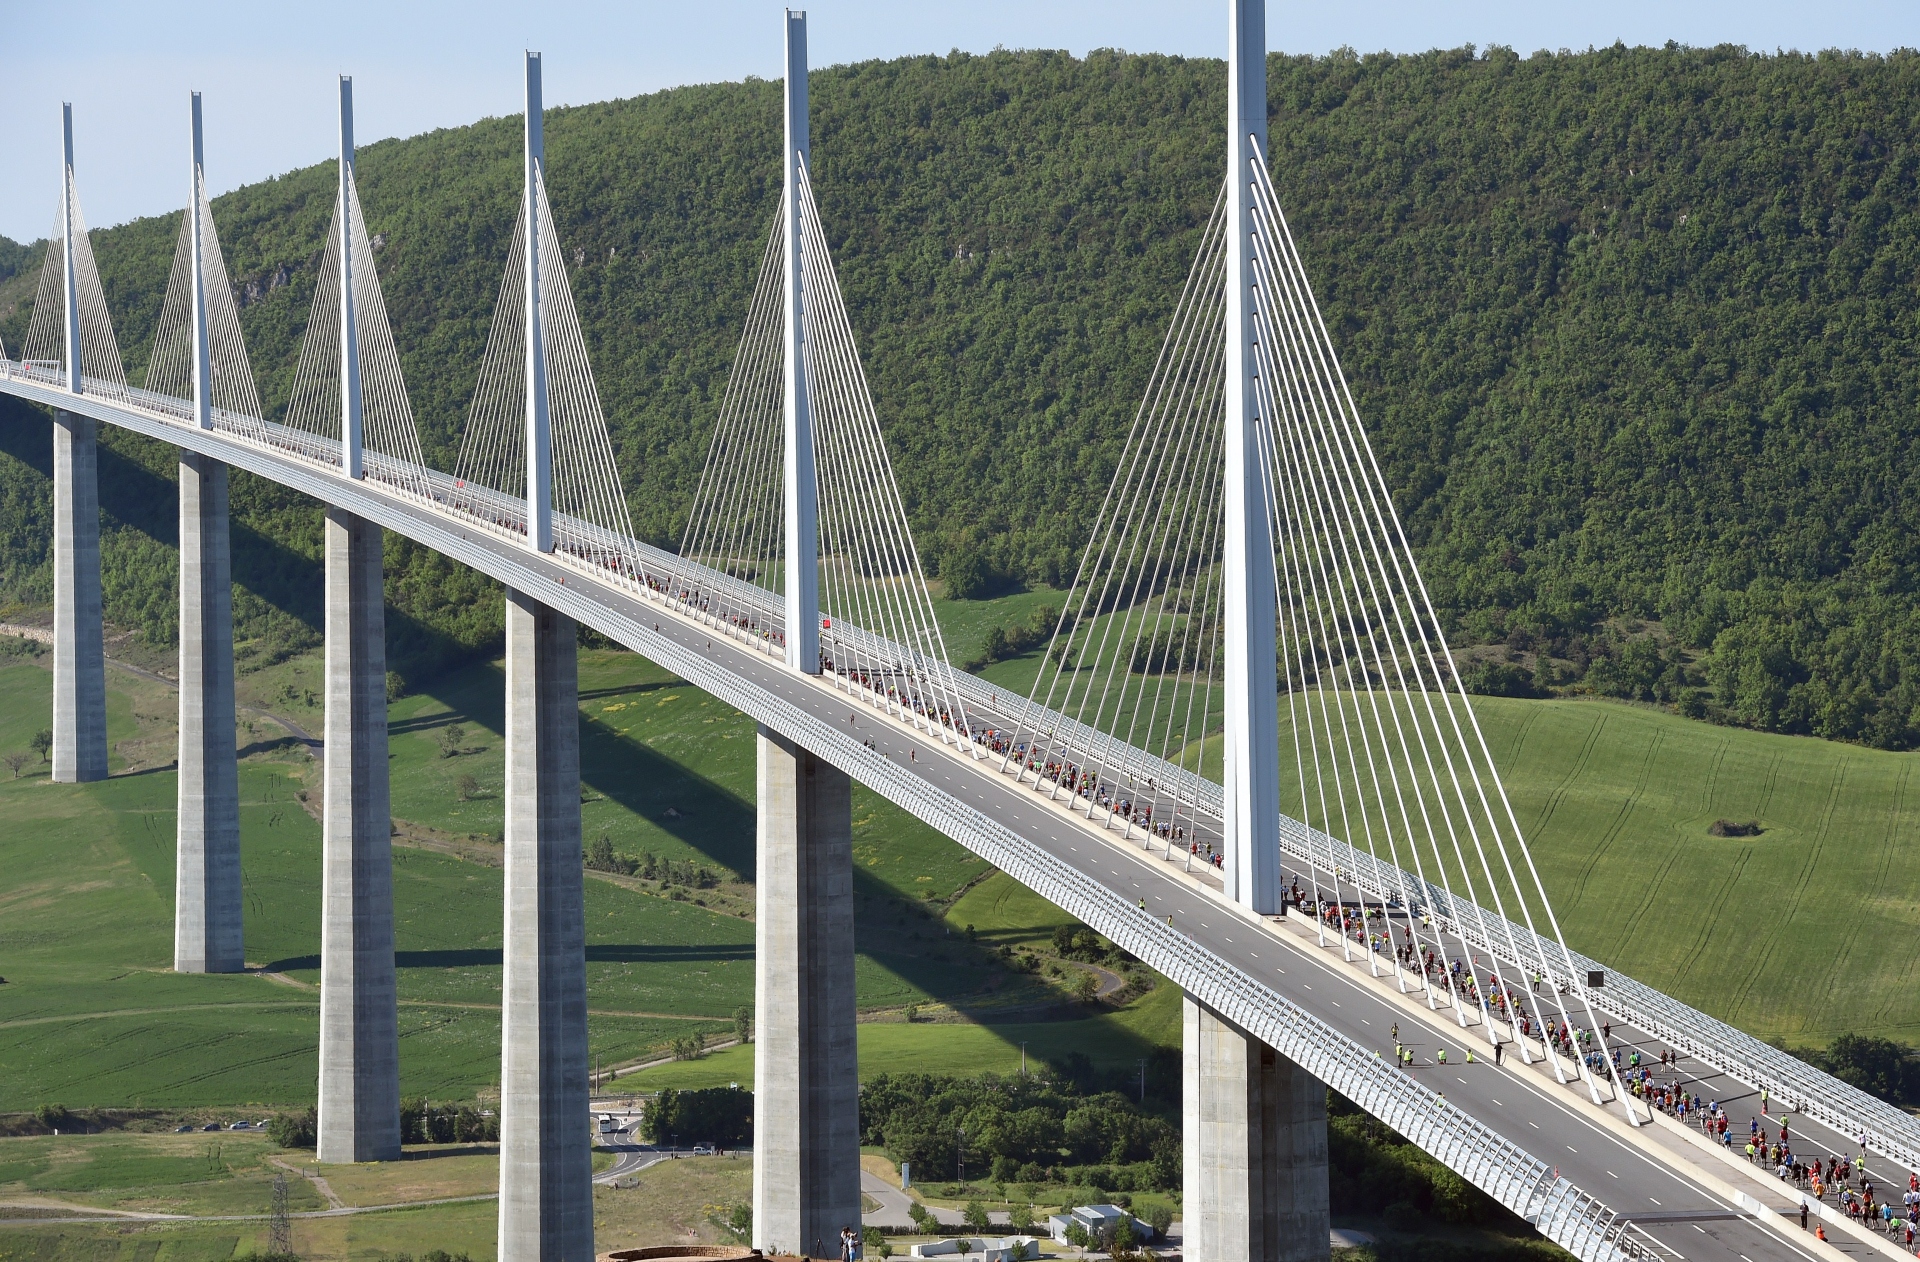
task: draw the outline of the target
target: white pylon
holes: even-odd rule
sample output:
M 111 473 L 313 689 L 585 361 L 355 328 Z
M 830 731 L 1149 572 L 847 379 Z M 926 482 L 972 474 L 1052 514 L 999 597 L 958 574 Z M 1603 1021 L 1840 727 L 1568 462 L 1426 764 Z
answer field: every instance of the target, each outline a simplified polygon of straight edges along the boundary
M 74 394 L 82 393 L 82 344 L 77 303 L 77 279 L 74 240 L 75 215 L 72 202 L 74 183 L 74 153 L 72 105 L 63 102 L 63 168 L 61 202 L 64 311 L 63 330 L 67 389 Z
M 817 493 L 812 418 L 806 369 L 802 250 L 801 173 L 810 157 L 805 12 L 788 9 L 785 16 L 785 134 L 783 177 L 785 186 L 784 425 L 784 511 L 785 515 L 784 602 L 787 665 L 807 675 L 820 673 Z
M 1264 0 L 1229 0 L 1225 335 L 1226 339 L 1225 620 L 1224 838 L 1228 891 L 1238 903 L 1264 915 L 1277 910 L 1280 893 L 1274 555 L 1264 478 L 1257 385 L 1256 312 L 1262 299 L 1255 280 L 1255 185 L 1250 163 L 1265 161 L 1267 135 Z
M 552 505 L 552 447 L 545 348 L 542 329 L 540 243 L 542 218 L 540 200 L 544 160 L 541 54 L 528 50 L 525 61 L 526 87 L 524 220 L 525 226 L 524 342 L 525 356 L 527 534 L 529 546 L 542 554 L 553 550 Z
M 204 187 L 204 162 L 201 93 L 194 91 L 190 93 L 191 115 L 191 163 L 188 207 L 191 269 L 190 321 L 192 342 L 192 404 L 195 423 L 200 429 L 211 430 L 211 369 L 203 254 L 204 230 L 201 211 Z
M 358 479 L 364 476 L 364 427 L 352 260 L 352 221 L 355 150 L 352 115 L 352 78 L 343 74 L 339 79 L 340 103 L 340 140 L 338 210 L 339 236 L 340 367 L 342 471 L 347 478 Z

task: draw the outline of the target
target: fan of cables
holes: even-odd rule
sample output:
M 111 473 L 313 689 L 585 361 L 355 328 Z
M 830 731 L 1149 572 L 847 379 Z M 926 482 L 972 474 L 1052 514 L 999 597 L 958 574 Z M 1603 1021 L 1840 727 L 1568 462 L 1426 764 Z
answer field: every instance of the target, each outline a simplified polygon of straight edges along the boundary
M 195 184 L 205 297 L 210 373 L 209 389 L 214 428 L 256 439 L 263 435 L 262 410 L 203 177 L 196 174 Z M 169 279 L 145 379 L 146 390 L 188 401 L 193 397 L 194 322 L 193 299 L 194 212 L 184 210 Z
M 110 319 L 71 169 L 65 173 L 65 203 L 72 225 L 81 368 L 87 392 L 122 398 L 126 392 L 125 368 Z M 23 352 L 27 365 L 43 370 L 64 372 L 66 365 L 65 327 L 66 315 L 65 259 L 67 214 L 57 214 L 55 228 L 49 237 Z
M 1501 1021 L 1540 1040 L 1548 1020 L 1563 1032 L 1586 995 L 1532 995 L 1532 977 L 1575 975 L 1556 917 L 1461 680 L 1263 163 L 1244 171 L 1253 199 L 1253 385 L 1261 494 L 1273 540 L 1279 718 L 1282 863 L 1294 870 L 1290 899 L 1317 913 L 1321 935 L 1457 1012 L 1462 1024 Z M 1011 772 L 1187 865 L 1221 863 L 1222 631 L 1226 250 L 1223 201 L 1216 203 L 1127 444 L 1026 707 L 991 743 Z M 1574 1057 L 1591 1085 L 1596 1070 Z
M 554 547 L 600 567 L 631 575 L 627 551 L 632 533 L 630 516 L 566 274 L 542 176 L 534 176 L 542 336 L 545 350 L 551 441 Z M 526 339 L 524 333 L 526 218 L 523 200 L 457 465 L 459 506 L 499 528 L 524 533 L 526 487 Z
M 425 493 L 426 484 L 421 446 L 397 355 L 351 166 L 345 180 L 345 216 L 337 198 L 329 228 L 286 419 L 287 427 L 331 441 L 318 451 L 338 465 L 342 432 L 341 233 L 347 231 L 355 339 L 358 359 L 363 451 L 366 476 L 415 493 Z
M 1219 723 L 1224 395 L 1225 199 L 1218 198 L 1074 583 L 1022 716 L 992 743 L 1011 769 L 1048 784 L 1054 794 L 1080 792 L 1085 807 L 1174 841 L 1194 834 L 1204 770 L 1218 765 L 1219 751 L 1204 739 Z M 1140 752 L 1160 763 L 1160 775 L 1142 772 Z
M 804 163 L 794 194 L 800 198 L 804 368 L 814 440 L 822 668 L 865 702 L 964 743 L 969 727 L 858 352 Z M 769 236 L 757 285 L 683 542 L 677 598 L 731 634 L 762 642 L 770 652 L 783 651 L 784 515 L 784 205 Z

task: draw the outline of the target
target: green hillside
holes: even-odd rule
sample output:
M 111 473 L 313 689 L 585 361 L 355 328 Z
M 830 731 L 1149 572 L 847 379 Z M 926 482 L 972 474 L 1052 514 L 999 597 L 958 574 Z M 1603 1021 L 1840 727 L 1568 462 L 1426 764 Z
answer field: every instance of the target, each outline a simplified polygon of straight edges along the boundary
M 1274 176 L 1435 591 L 1461 635 L 1514 667 L 1481 682 L 1505 693 L 1541 685 L 1655 698 L 1731 723 L 1908 748 L 1920 737 L 1920 630 L 1912 595 L 1920 559 L 1913 446 L 1920 420 L 1920 56 L 1613 48 L 1561 56 L 1493 50 L 1273 59 L 1270 69 Z M 1219 177 L 1220 62 L 1104 52 L 900 58 L 814 74 L 816 188 L 927 565 L 1056 584 L 1071 572 Z M 638 527 L 670 543 L 684 518 L 775 204 L 778 84 L 749 80 L 551 112 L 548 130 L 552 198 Z M 519 127 L 510 117 L 367 147 L 359 176 L 403 362 L 430 456 L 448 463 L 476 371 L 513 220 Z M 285 405 L 334 183 L 330 163 L 228 193 L 215 206 L 268 408 Z M 315 642 L 317 515 L 295 496 L 241 477 L 233 490 L 247 660 L 267 661 Z M 110 617 L 163 643 L 172 637 L 170 453 L 115 433 L 103 470 Z M 397 545 L 389 580 L 402 671 L 492 643 L 498 607 L 457 567 Z M 0 598 L 40 605 L 48 598 L 44 425 L 0 404 Z M 96 233 L 95 248 L 135 380 L 157 317 L 177 220 L 165 215 Z M 32 297 L 34 251 L 0 247 L 0 338 L 17 348 Z
M 1920 1043 L 1920 1000 L 1901 941 L 1920 924 L 1920 835 L 1911 824 L 1913 755 L 1704 725 L 1642 705 L 1480 698 L 1477 708 L 1572 945 L 1754 1033 L 1806 1047 L 1852 1032 Z M 0 779 L 0 871 L 0 1113 L 46 1103 L 159 1107 L 299 1103 L 312 1097 L 317 1029 L 319 832 L 299 794 L 317 789 L 311 765 L 265 720 L 247 719 L 242 778 L 248 957 L 271 976 L 189 977 L 170 972 L 173 803 L 170 697 L 159 683 L 109 673 L 116 777 L 94 786 L 50 786 L 37 760 Z M 674 1039 L 730 1034 L 734 1010 L 752 999 L 751 723 L 628 653 L 584 654 L 582 702 L 587 839 L 674 866 L 676 884 L 594 870 L 588 881 L 590 1036 L 608 1065 L 662 1054 Z M 855 802 L 862 1072 L 1015 1067 L 1023 1041 L 1040 1061 L 1086 1051 L 1099 1069 L 1126 1071 L 1158 1046 L 1178 1045 L 1177 1007 L 1164 987 L 1116 1008 L 1087 1009 L 1065 1001 L 1081 965 L 1029 975 L 1011 963 L 1031 951 L 1047 961 L 1058 910 L 862 790 Z M 448 1099 L 490 1089 L 498 1067 L 500 675 L 484 662 L 393 704 L 396 902 L 405 1090 Z M 45 718 L 49 687 L 45 655 L 0 666 L 0 753 L 23 750 Z M 245 680 L 241 699 L 317 727 L 305 683 L 319 663 L 306 654 Z M 694 1085 L 744 1079 L 752 1057 L 732 1052 L 643 1076 L 645 1084 Z M 1712 837 L 1708 827 L 1718 818 L 1760 822 L 1758 837 Z
M 169 689 L 115 668 L 108 676 L 114 777 L 88 786 L 51 785 L 37 755 L 0 773 L 0 979 L 0 1114 L 56 1100 L 72 1108 L 300 1103 L 312 1099 L 317 1063 L 320 840 L 317 769 L 271 719 L 244 718 L 241 789 L 248 976 L 184 976 L 171 972 L 175 789 Z M 582 654 L 583 825 L 589 848 L 604 838 L 618 855 L 667 865 L 667 879 L 594 870 L 585 884 L 591 1044 L 607 1066 L 664 1054 L 677 1039 L 732 1036 L 734 1012 L 753 1001 L 753 725 L 740 714 L 624 651 Z M 467 1098 L 497 1082 L 501 928 L 501 677 L 496 663 L 477 663 L 391 705 L 396 933 L 404 1091 L 445 1099 Z M 1065 916 L 886 802 L 858 789 L 854 802 L 858 1004 L 890 1032 L 955 1029 L 904 1021 L 908 1006 L 935 1020 L 1057 1025 L 1036 1058 L 1062 1056 L 1088 1028 L 1104 1031 L 1095 1061 L 1125 1067 L 1169 1038 L 1164 996 L 1153 993 L 1113 1012 L 1069 999 L 1079 964 L 1033 973 L 1015 965 L 1013 951 L 1053 959 L 1047 935 Z M 0 657 L 0 755 L 26 752 L 50 707 L 50 655 Z M 304 655 L 247 677 L 240 700 L 317 729 L 317 655 Z

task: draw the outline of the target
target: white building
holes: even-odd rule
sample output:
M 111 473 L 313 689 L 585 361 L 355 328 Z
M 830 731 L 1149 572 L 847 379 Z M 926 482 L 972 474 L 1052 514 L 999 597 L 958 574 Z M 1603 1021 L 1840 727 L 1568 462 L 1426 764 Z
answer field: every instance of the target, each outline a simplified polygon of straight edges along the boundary
M 937 1258 L 947 1262 L 1020 1262 L 1024 1259 L 1039 1259 L 1038 1241 L 1033 1236 L 1011 1236 L 1001 1238 L 985 1237 L 953 1238 L 910 1245 L 910 1256 L 916 1258 Z
M 1077 1223 L 1093 1238 L 1098 1239 L 1107 1231 L 1116 1229 L 1122 1221 L 1131 1221 L 1136 1240 L 1144 1242 L 1151 1240 L 1155 1233 L 1149 1225 L 1130 1215 L 1125 1209 L 1110 1204 L 1075 1207 L 1069 1214 L 1058 1214 L 1050 1216 L 1047 1221 L 1048 1234 L 1057 1242 L 1066 1242 L 1069 1227 Z

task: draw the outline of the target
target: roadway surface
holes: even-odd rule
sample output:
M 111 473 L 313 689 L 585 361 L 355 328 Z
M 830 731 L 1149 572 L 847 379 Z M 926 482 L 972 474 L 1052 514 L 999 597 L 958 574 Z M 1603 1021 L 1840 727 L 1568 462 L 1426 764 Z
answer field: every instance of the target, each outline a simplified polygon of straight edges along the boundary
M 1413 1032 L 1405 1013 L 1342 964 L 1338 948 L 1304 955 L 1234 916 L 1154 851 L 1120 841 L 1119 833 L 1078 822 L 998 770 L 998 757 L 972 765 L 938 739 L 870 709 L 829 681 L 801 680 L 773 658 L 679 617 L 659 616 L 659 632 L 722 663 L 730 671 L 822 719 L 848 726 L 882 753 L 913 769 L 933 786 L 992 817 L 1109 887 L 1141 900 L 1157 915 L 1167 915 L 1196 942 L 1320 1017 L 1357 1042 L 1391 1054 L 1390 1028 L 1398 1021 L 1421 1062 L 1414 1071 L 1450 1101 L 1558 1168 L 1561 1174 L 1616 1209 L 1669 1258 L 1754 1262 L 1771 1257 L 1815 1258 L 1693 1180 L 1663 1166 L 1619 1138 L 1585 1111 L 1534 1083 L 1530 1074 L 1486 1063 L 1458 1064 L 1469 1043 L 1458 1039 L 1448 1048 L 1454 1063 L 1442 1069 L 1431 1062 L 1440 1040 Z M 1844 1251 L 1865 1258 L 1872 1250 L 1828 1232 Z M 1727 1086 L 1723 1101 L 1745 1093 Z
M 975 761 L 949 747 L 943 728 L 927 733 L 887 716 L 831 679 L 801 678 L 760 650 L 703 626 L 694 617 L 584 576 L 566 562 L 531 552 L 521 543 L 367 483 L 350 483 L 305 461 L 135 413 L 105 400 L 44 398 L 235 464 L 365 516 L 543 599 L 571 584 L 570 598 L 553 601 L 645 656 L 673 647 L 702 656 L 746 686 L 851 733 L 949 798 L 978 810 L 1082 874 L 1164 916 L 1196 944 L 1363 1045 L 1391 1055 L 1390 1027 L 1411 1011 L 1332 951 L 1287 942 L 1284 928 L 1250 922 L 1180 867 L 1071 812 L 999 771 L 999 757 Z M 1668 1258 L 1758 1261 L 1763 1258 L 1823 1256 L 1767 1228 L 1692 1176 L 1685 1163 L 1661 1164 L 1612 1132 L 1592 1108 L 1513 1066 L 1430 1064 L 1423 1048 L 1416 1072 L 1455 1106 L 1558 1169 L 1561 1175 L 1634 1222 L 1637 1236 Z M 1802 1124 L 1805 1156 L 1850 1149 Z M 1872 1249 L 1830 1228 L 1833 1243 L 1850 1256 L 1871 1257 Z M 1421 1036 L 1408 1029 L 1402 1041 L 1440 1044 L 1451 1032 Z M 1764 1198 L 1778 1181 L 1759 1175 L 1749 1189 Z M 1726 1083 L 1719 1098 L 1737 1102 L 1744 1090 Z M 1739 1183 L 1739 1171 L 1719 1171 L 1722 1180 Z

